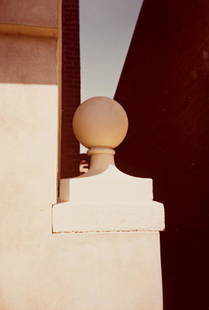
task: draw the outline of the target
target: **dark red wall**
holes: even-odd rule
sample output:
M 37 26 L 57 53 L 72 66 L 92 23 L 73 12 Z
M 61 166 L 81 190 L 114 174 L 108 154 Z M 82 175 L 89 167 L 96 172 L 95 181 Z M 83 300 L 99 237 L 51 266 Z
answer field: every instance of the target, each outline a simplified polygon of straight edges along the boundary
M 79 39 L 79 0 L 63 0 L 62 9 L 62 80 L 62 116 L 61 139 L 61 178 L 77 176 L 79 173 L 78 169 L 79 165 L 79 145 L 73 133 L 72 126 L 72 120 L 73 114 L 76 108 L 80 103 L 80 62 Z
M 154 179 L 154 197 L 165 204 L 166 218 L 166 231 L 161 234 L 164 293 L 164 300 L 165 310 L 199 309 L 204 310 L 209 309 L 209 261 L 208 250 L 209 236 L 208 232 L 209 216 L 209 81 L 209 0 L 162 0 L 158 1 L 150 0 L 145 0 L 136 28 L 135 32 L 115 97 L 126 108 L 129 118 L 130 126 L 127 138 L 118 149 L 116 155 L 117 164 L 120 169 L 130 174 Z

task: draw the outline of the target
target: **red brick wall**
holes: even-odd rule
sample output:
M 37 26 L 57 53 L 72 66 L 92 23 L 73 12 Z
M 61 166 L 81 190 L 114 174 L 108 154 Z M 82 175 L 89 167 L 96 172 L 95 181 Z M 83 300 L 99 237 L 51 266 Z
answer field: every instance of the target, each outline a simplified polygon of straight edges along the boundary
M 79 40 L 79 0 L 63 0 L 62 9 L 62 84 L 62 114 L 61 137 L 61 178 L 71 177 L 78 175 L 79 145 L 73 134 L 72 127 L 72 120 L 73 114 L 76 108 L 80 103 L 80 63 Z

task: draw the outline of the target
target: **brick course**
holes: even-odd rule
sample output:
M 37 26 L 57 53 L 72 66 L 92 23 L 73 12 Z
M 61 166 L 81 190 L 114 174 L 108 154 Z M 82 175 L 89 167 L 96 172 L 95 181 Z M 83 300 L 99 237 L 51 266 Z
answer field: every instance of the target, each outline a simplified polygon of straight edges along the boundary
M 73 114 L 76 108 L 80 103 L 80 57 L 79 34 L 79 0 L 63 0 L 62 9 L 62 85 L 62 104 L 61 147 L 61 178 L 72 177 L 78 175 L 79 159 L 79 144 L 74 136 L 72 128 L 72 120 Z

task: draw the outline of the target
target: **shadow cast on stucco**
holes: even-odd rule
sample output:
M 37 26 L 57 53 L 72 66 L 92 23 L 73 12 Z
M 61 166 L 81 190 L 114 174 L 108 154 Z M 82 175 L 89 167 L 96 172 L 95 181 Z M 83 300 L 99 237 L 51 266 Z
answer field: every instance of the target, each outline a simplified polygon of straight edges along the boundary
M 57 84 L 57 74 L 56 70 L 57 56 L 56 54 L 57 50 L 57 40 L 53 38 L 33 37 L 21 35 L 8 35 L 4 34 L 0 36 L 0 83 L 37 84 L 45 84 L 52 85 Z

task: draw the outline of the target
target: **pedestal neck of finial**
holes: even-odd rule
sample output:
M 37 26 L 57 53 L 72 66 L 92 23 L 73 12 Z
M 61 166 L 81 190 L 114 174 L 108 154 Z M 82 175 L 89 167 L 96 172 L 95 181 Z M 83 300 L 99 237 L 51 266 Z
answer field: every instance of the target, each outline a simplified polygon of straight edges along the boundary
M 109 168 L 111 166 L 115 166 L 114 156 L 115 152 L 114 149 L 106 147 L 91 147 L 88 151 L 87 153 L 90 157 L 90 167 L 87 173 L 83 175 L 83 177 L 87 176 L 91 176 L 96 175 L 103 172 Z

